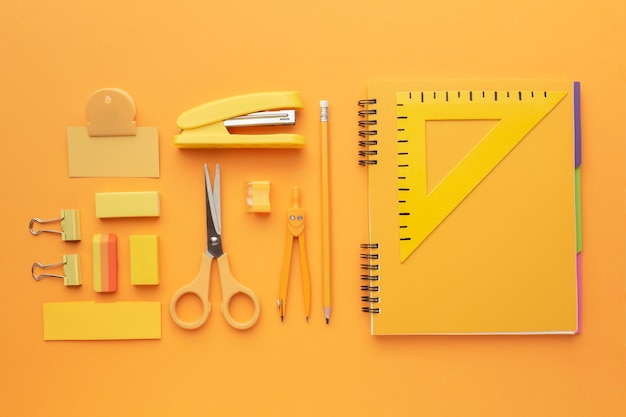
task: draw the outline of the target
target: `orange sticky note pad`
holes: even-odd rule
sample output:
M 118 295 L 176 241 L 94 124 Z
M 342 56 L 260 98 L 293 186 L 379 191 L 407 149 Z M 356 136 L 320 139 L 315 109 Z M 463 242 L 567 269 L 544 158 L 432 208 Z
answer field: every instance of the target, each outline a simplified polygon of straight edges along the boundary
M 118 276 L 117 243 L 117 236 L 113 234 L 95 234 L 93 240 L 93 281 L 94 291 L 99 292 L 115 292 L 117 289 Z

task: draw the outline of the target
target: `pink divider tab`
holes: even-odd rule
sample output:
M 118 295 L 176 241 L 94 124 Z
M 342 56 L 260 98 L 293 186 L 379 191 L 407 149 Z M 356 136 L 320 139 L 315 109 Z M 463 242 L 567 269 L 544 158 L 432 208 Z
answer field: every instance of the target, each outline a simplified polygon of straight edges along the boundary
M 578 297 L 578 301 L 577 299 L 578 305 L 578 326 L 576 333 L 579 334 L 581 333 L 582 321 L 582 299 L 581 301 L 582 295 L 582 273 L 581 269 L 582 265 L 581 266 L 582 260 L 582 255 L 579 251 L 576 256 L 577 281 Z

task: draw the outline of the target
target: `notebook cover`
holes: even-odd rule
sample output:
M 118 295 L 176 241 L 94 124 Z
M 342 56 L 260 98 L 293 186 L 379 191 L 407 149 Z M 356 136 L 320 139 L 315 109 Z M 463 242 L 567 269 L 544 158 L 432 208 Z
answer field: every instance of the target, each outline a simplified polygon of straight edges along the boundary
M 379 279 L 368 282 L 370 292 L 363 300 L 374 301 L 365 308 L 377 312 L 371 314 L 371 333 L 375 335 L 433 334 L 575 334 L 579 328 L 579 243 L 577 209 L 579 152 L 578 84 L 565 81 L 522 81 L 502 80 L 480 81 L 373 81 L 368 84 L 368 97 L 377 101 L 366 107 L 377 112 L 368 118 L 377 122 L 366 129 L 375 131 L 376 145 L 371 146 L 369 160 L 377 163 L 368 165 L 369 241 L 379 247 L 367 251 L 369 274 Z M 446 120 L 455 116 L 425 115 L 425 164 L 419 164 L 404 172 L 398 166 L 414 157 L 405 155 L 406 145 L 397 142 L 405 135 L 414 136 L 422 128 L 414 120 L 407 125 L 402 119 L 408 110 L 397 106 L 398 99 L 406 105 L 407 95 L 396 93 L 431 94 L 436 91 L 455 93 L 509 92 L 519 94 L 565 93 L 519 141 L 511 140 L 511 133 L 523 130 L 515 120 L 492 147 L 481 154 L 478 150 L 496 130 L 498 115 L 481 110 L 471 116 L 461 112 L 459 119 L 476 117 L 477 120 Z M 405 240 L 416 237 L 415 227 L 407 234 L 401 201 L 407 196 L 404 176 L 412 177 L 421 170 L 426 179 L 425 189 L 411 189 L 408 195 L 419 195 L 410 204 L 416 207 L 412 223 L 424 221 L 455 195 L 464 180 L 475 175 L 479 180 L 475 186 L 457 192 L 461 197 L 459 204 L 451 203 L 451 210 L 434 221 L 435 227 L 421 240 L 407 249 Z M 509 119 L 523 118 L 538 109 L 533 105 L 501 117 Z M 446 186 L 439 203 L 431 207 L 429 198 Z M 474 170 L 462 171 L 459 167 L 471 158 L 475 158 Z M 495 165 L 484 173 L 475 173 L 494 161 Z M 498 143 L 507 142 L 510 149 L 497 150 Z M 449 181 L 454 171 L 461 174 L 457 182 Z M 414 117 L 422 107 L 416 106 L 409 111 Z M 415 149 L 415 137 L 410 137 L 412 145 Z

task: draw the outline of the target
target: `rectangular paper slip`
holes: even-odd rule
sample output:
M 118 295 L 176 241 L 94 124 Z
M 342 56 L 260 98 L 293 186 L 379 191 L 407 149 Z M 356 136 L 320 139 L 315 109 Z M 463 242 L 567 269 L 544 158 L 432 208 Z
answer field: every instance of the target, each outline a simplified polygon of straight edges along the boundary
M 161 339 L 161 304 L 157 302 L 114 302 L 110 303 L 82 302 L 60 302 L 58 303 L 44 303 L 43 308 L 44 340 L 110 340 L 133 339 Z
M 149 177 L 158 178 L 160 174 L 159 163 L 158 129 L 154 127 L 137 127 L 135 136 L 90 137 L 86 127 L 68 127 L 68 160 L 70 177 Z

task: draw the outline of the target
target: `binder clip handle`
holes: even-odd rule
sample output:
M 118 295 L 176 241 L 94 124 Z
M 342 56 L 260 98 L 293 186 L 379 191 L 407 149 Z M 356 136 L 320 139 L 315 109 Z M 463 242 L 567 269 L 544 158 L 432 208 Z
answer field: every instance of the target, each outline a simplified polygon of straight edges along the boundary
M 33 277 L 35 281 L 39 281 L 45 278 L 65 278 L 64 275 L 55 274 L 47 273 L 42 273 L 37 276 L 35 272 L 36 268 L 44 269 L 52 268 L 64 265 L 64 263 L 60 262 L 52 264 L 47 264 L 45 265 L 39 262 L 35 262 L 32 266 L 31 271 Z
M 56 222 L 63 220 L 63 217 L 56 218 L 47 220 L 43 220 L 39 218 L 32 218 L 29 223 L 29 229 L 32 234 L 36 236 L 42 233 L 56 233 L 61 234 L 64 233 L 60 230 L 46 229 L 41 229 L 37 230 L 33 227 L 35 223 L 44 224 Z
M 72 254 L 68 255 L 63 255 L 63 260 L 60 262 L 46 265 L 39 262 L 34 262 L 30 270 L 35 281 L 39 281 L 45 278 L 59 278 L 64 279 L 64 286 L 78 286 L 82 285 L 82 278 L 80 268 L 80 258 L 78 254 Z M 42 273 L 38 275 L 35 272 L 37 268 L 44 270 L 49 268 L 53 268 L 63 266 L 63 271 L 64 275 L 48 273 Z
M 42 220 L 39 218 L 32 218 L 29 223 L 29 231 L 36 236 L 42 233 L 57 233 L 61 235 L 63 241 L 77 241 L 81 240 L 80 217 L 80 210 L 61 210 L 61 216 L 57 218 L 46 220 Z M 35 229 L 35 223 L 42 224 L 53 223 L 61 221 L 61 230 L 47 229 Z

